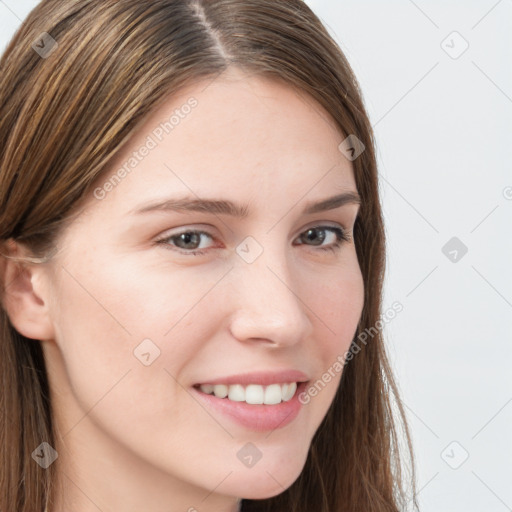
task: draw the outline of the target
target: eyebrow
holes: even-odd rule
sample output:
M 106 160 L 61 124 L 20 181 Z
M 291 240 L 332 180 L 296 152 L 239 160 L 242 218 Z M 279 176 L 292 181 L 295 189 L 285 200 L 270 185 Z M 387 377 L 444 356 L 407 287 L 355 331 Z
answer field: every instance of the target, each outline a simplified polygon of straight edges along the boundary
M 200 212 L 215 214 L 223 214 L 243 219 L 249 216 L 249 207 L 227 200 L 184 197 L 181 198 L 173 198 L 150 204 L 138 209 L 132 210 L 130 214 L 141 214 L 156 211 Z M 311 214 L 330 210 L 338 208 L 348 204 L 361 204 L 361 199 L 358 193 L 354 191 L 350 191 L 324 199 L 319 201 L 307 203 L 302 214 Z

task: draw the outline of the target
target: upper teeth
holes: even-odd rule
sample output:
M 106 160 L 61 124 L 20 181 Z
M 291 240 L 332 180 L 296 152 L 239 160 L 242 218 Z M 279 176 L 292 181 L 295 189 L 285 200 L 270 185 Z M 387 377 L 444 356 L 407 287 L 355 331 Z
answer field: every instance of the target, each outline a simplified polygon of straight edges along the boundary
M 208 394 L 213 393 L 216 397 L 229 399 L 235 401 L 244 401 L 250 404 L 278 404 L 282 401 L 289 401 L 294 395 L 297 388 L 297 382 L 281 384 L 273 384 L 265 386 L 254 384 L 248 384 L 245 388 L 239 384 L 230 385 L 218 384 L 217 385 L 207 384 L 200 385 L 201 391 Z

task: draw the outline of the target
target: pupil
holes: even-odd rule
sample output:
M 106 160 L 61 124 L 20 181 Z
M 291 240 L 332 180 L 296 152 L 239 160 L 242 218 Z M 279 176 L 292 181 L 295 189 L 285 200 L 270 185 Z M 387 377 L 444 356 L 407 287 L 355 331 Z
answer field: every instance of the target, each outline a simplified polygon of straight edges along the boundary
M 315 229 L 309 229 L 306 233 L 307 239 L 310 241 L 317 242 L 316 245 L 321 245 L 321 244 L 325 238 L 325 234 L 319 237 L 312 236 L 312 234 L 317 233 L 319 232 Z
M 183 242 L 188 245 L 195 236 L 196 239 L 196 244 L 197 242 L 198 234 L 196 233 L 182 233 L 180 237 Z

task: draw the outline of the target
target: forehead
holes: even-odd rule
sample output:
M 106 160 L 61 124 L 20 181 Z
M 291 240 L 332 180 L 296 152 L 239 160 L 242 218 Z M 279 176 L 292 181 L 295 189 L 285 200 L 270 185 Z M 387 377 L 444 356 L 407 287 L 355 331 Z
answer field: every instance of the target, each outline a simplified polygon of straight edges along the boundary
M 331 188 L 356 189 L 351 164 L 337 149 L 344 136 L 324 108 L 306 94 L 279 80 L 231 71 L 224 75 L 190 85 L 169 97 L 152 112 L 137 129 L 128 143 L 117 156 L 110 167 L 95 184 L 107 191 L 108 203 L 112 204 L 118 199 L 132 203 L 145 196 L 166 190 L 202 196 L 221 193 L 273 197 L 272 191 L 280 191 L 282 197 L 298 201 L 298 194 L 314 187 L 321 182 L 323 187 Z

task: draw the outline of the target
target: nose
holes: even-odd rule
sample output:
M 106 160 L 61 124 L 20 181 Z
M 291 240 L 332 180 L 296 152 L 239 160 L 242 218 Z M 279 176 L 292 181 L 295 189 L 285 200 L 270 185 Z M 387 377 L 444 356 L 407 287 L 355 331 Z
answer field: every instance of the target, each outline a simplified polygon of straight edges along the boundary
M 256 341 L 277 347 L 291 346 L 310 336 L 313 327 L 308 313 L 307 298 L 301 289 L 299 276 L 287 265 L 284 255 L 270 254 L 270 251 L 264 251 L 252 264 L 240 260 L 232 271 L 231 281 L 232 291 L 231 296 L 233 313 L 230 317 L 230 330 L 232 335 L 241 342 Z

